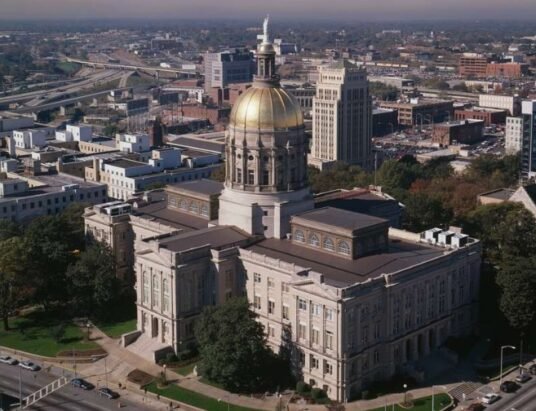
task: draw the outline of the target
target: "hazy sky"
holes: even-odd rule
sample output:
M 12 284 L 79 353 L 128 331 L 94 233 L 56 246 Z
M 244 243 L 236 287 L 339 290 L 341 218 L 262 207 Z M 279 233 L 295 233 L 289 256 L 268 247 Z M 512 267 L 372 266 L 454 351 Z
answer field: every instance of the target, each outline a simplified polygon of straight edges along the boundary
M 400 20 L 430 18 L 437 19 L 489 19 L 500 18 L 529 20 L 536 18 L 536 0 L 0 0 L 0 19 L 53 19 L 76 18 L 86 19 L 93 18 L 146 18 L 155 19 L 162 18 L 191 19 L 224 18 L 229 19 L 258 18 L 269 12 L 275 19 L 338 19 L 363 21 L 368 19 L 381 20 Z

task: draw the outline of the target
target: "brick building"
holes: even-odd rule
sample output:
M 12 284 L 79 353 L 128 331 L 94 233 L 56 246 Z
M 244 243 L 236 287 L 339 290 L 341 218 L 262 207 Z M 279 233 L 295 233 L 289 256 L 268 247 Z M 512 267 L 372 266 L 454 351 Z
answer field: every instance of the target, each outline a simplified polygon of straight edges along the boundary
M 488 108 L 484 108 L 475 106 L 475 107 L 464 109 L 459 109 L 455 110 L 454 115 L 454 120 L 466 120 L 470 119 L 483 120 L 485 126 L 489 126 L 491 124 L 505 124 L 508 112 L 504 110 Z
M 483 134 L 484 120 L 464 120 L 462 121 L 458 121 L 441 123 L 434 126 L 432 134 L 432 142 L 444 146 L 449 146 L 455 142 L 458 144 L 473 144 L 479 141 L 483 138 Z
M 199 105 L 182 105 L 181 110 L 183 116 L 208 120 L 213 126 L 219 123 L 226 123 L 228 120 L 231 108 L 213 107 L 205 105 Z

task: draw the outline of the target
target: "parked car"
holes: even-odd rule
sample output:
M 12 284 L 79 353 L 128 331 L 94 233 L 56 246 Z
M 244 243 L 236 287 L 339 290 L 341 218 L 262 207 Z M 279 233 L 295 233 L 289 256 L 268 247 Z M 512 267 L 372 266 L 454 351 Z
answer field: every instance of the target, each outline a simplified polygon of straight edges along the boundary
M 18 363 L 19 362 L 15 359 L 9 356 L 0 356 L 0 363 L 2 363 L 10 365 L 17 365 Z
M 119 398 L 119 394 L 106 387 L 101 387 L 103 388 L 99 388 L 98 391 L 99 395 L 103 396 L 109 399 L 114 399 Z
M 520 374 L 515 378 L 516 382 L 523 383 L 527 382 L 527 381 L 531 380 L 531 378 L 529 374 L 523 373 L 521 374 Z
M 72 385 L 78 388 L 80 388 L 84 390 L 91 390 L 95 388 L 96 387 L 92 384 L 88 382 L 83 379 L 79 378 L 76 378 L 71 381 L 71 383 Z
M 481 403 L 473 403 L 465 410 L 468 411 L 484 411 L 486 407 Z
M 492 393 L 487 393 L 482 399 L 482 403 L 487 404 L 492 404 L 499 400 L 501 398 L 498 394 Z
M 508 381 L 504 381 L 500 386 L 500 390 L 503 392 L 508 393 L 514 392 L 520 387 L 513 381 L 512 381 L 506 380 Z
M 18 364 L 21 368 L 32 371 L 38 371 L 42 368 L 36 364 L 30 361 L 23 361 Z
M 536 364 L 532 364 L 529 368 L 529 370 L 530 374 L 535 375 L 536 375 Z

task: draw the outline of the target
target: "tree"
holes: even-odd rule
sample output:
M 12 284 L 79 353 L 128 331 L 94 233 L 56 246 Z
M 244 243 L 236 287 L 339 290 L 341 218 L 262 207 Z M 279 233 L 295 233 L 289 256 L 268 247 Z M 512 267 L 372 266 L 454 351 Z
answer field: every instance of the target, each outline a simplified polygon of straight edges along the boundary
M 321 171 L 314 167 L 310 166 L 308 169 L 308 178 L 312 188 L 313 192 L 317 193 L 329 191 L 337 189 L 352 189 L 356 187 L 367 187 L 372 181 L 372 177 L 358 166 L 351 166 L 343 162 L 337 162 L 331 166 Z
M 111 251 L 108 246 L 101 243 L 92 243 L 85 251 L 80 254 L 79 259 L 68 267 L 66 275 L 70 287 L 69 292 L 72 307 L 74 307 L 77 313 L 101 319 L 109 319 L 110 311 L 113 302 L 117 300 L 119 296 L 119 288 L 118 281 L 115 274 L 115 259 Z
M 225 166 L 223 165 L 215 170 L 214 168 L 210 176 L 210 179 L 219 182 L 224 182 L 225 180 Z
M 436 198 L 431 197 L 425 193 L 419 192 L 420 193 L 411 194 L 404 199 L 405 211 L 405 215 L 404 224 L 407 229 L 414 232 L 421 232 L 427 229 L 435 227 L 443 227 L 447 228 L 452 218 L 452 211 L 443 207 L 443 202 Z
M 378 184 L 382 186 L 386 191 L 401 190 L 399 189 L 407 190 L 411 185 L 420 175 L 420 166 L 407 160 L 404 161 L 386 160 L 379 169 L 376 176 Z
M 0 219 L 0 241 L 3 241 L 10 238 L 17 236 L 21 234 L 21 229 L 20 225 L 10 220 L 4 219 Z
M 279 368 L 278 359 L 267 346 L 262 325 L 256 321 L 256 315 L 250 310 L 247 298 L 233 298 L 216 307 L 209 307 L 204 310 L 195 327 L 195 334 L 199 345 L 199 349 L 202 359 L 200 366 L 201 375 L 214 382 L 222 384 L 224 388 L 233 392 L 259 392 L 277 384 L 277 381 L 283 382 L 284 378 L 274 378 L 274 369 Z
M 522 333 L 528 331 L 530 327 L 534 325 L 536 314 L 536 300 L 534 296 L 536 293 L 536 259 L 533 257 L 521 257 L 517 256 L 507 259 L 507 263 L 503 264 L 497 275 L 496 281 L 501 289 L 500 306 L 501 310 L 507 319 L 511 326 Z
M 31 292 L 25 277 L 26 271 L 23 264 L 25 260 L 23 257 L 26 253 L 26 247 L 23 240 L 19 237 L 13 237 L 0 242 L 0 313 L 4 326 L 4 330 L 9 330 L 9 318 L 27 299 Z

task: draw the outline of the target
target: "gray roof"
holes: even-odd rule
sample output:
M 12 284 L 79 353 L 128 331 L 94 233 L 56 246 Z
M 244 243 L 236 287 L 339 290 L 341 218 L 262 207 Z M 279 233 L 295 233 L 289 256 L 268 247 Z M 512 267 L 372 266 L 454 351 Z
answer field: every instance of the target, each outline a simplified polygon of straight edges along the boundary
M 324 252 L 295 244 L 288 240 L 267 239 L 247 248 L 251 251 L 290 263 L 293 263 L 304 268 L 309 268 L 324 275 L 325 282 L 332 285 L 342 287 L 347 286 L 386 274 L 392 273 L 412 266 L 416 264 L 427 262 L 443 255 L 444 249 L 423 244 L 400 240 L 390 241 L 388 251 L 381 253 L 362 257 L 355 260 L 350 260 L 332 253 Z
M 148 164 L 146 163 L 140 162 L 123 158 L 119 158 L 121 159 L 112 160 L 108 162 L 105 163 L 113 166 L 122 168 L 126 169 L 134 167 L 144 166 Z
M 384 219 L 368 215 L 331 207 L 325 207 L 303 213 L 292 217 L 290 222 L 306 226 L 312 226 L 327 230 L 335 228 L 351 233 L 364 228 L 380 225 L 387 225 L 388 221 Z
M 250 237 L 244 232 L 232 226 L 218 226 L 176 235 L 161 241 L 160 246 L 174 252 L 182 252 L 199 247 L 208 246 L 213 249 L 221 249 L 236 246 L 244 246 Z
M 142 218 L 168 226 L 186 231 L 199 230 L 207 227 L 208 222 L 207 220 L 188 213 L 182 212 L 178 210 L 172 209 L 166 207 L 166 201 L 164 200 L 134 210 L 136 215 Z
M 220 195 L 224 187 L 223 183 L 208 179 L 202 179 L 198 180 L 189 181 L 181 183 L 169 185 L 166 189 L 173 192 L 186 192 L 190 193 L 194 195 L 201 195 L 204 197 L 209 197 L 213 195 Z
M 198 138 L 192 138 L 179 136 L 175 138 L 171 137 L 169 139 L 168 145 L 182 147 L 197 150 L 224 153 L 225 149 L 225 142 Z
M 478 196 L 492 198 L 506 201 L 510 199 L 513 194 L 514 194 L 515 190 L 506 188 L 502 188 L 504 189 L 498 189 L 484 193 L 483 193 Z

